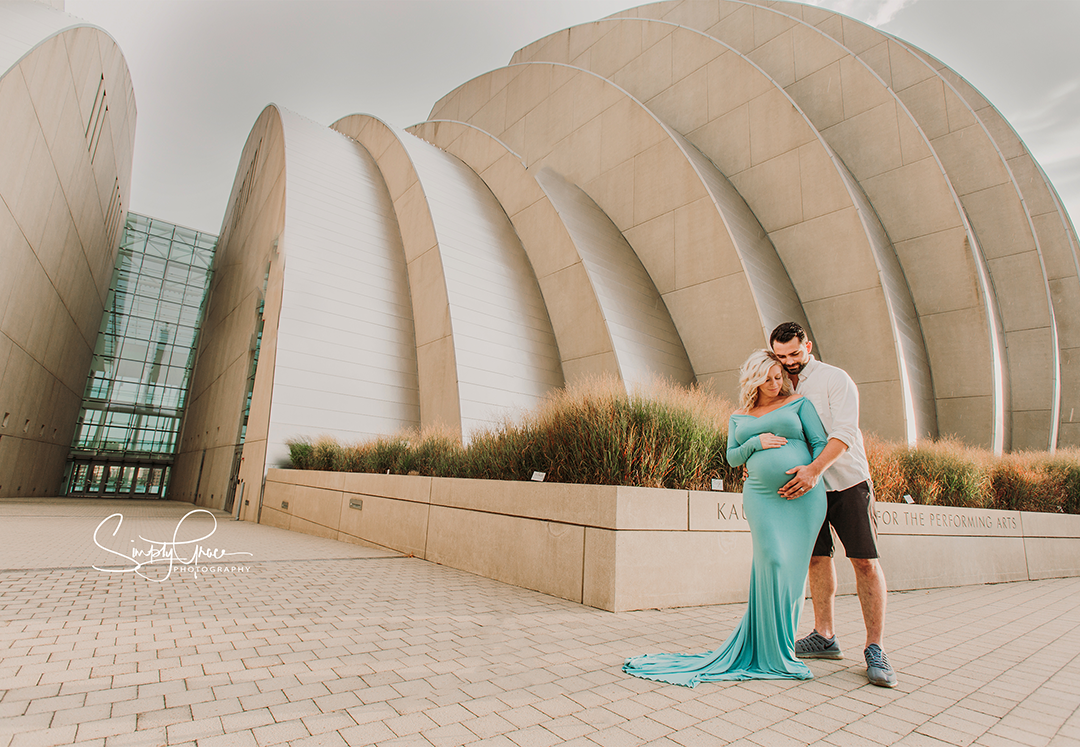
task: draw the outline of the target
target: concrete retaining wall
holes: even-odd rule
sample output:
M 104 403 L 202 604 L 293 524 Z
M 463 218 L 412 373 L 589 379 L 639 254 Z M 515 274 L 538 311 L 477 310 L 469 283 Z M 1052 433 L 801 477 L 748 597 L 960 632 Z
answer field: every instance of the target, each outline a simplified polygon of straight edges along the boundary
M 751 558 L 751 536 L 742 512 L 742 494 L 624 487 L 479 480 L 271 469 L 267 474 L 260 523 L 349 542 L 378 545 L 473 573 L 611 611 L 738 602 L 746 600 Z M 878 503 L 877 512 L 882 561 L 890 589 L 903 590 L 1080 575 L 1080 516 Z M 854 579 L 848 562 L 837 563 L 841 593 L 854 593 Z

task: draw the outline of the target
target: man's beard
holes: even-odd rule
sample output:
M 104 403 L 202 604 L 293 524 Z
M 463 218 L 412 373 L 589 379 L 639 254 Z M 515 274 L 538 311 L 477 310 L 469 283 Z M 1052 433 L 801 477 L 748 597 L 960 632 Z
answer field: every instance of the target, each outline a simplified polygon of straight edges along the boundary
M 807 362 L 799 363 L 792 365 L 785 365 L 784 367 L 789 375 L 799 375 L 809 362 L 808 360 Z

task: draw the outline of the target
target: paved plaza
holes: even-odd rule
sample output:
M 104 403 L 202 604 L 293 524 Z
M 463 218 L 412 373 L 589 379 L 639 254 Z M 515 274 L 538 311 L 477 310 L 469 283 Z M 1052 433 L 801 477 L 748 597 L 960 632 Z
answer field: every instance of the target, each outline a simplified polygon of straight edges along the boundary
M 717 647 L 745 612 L 742 604 L 612 614 L 394 553 L 229 520 L 221 511 L 184 517 L 193 507 L 168 501 L 0 500 L 0 747 L 61 745 L 231 747 L 340 745 L 531 747 L 565 744 L 586 747 L 737 745 L 955 745 L 1080 745 L 1080 578 L 889 594 L 887 650 L 901 681 L 892 691 L 867 685 L 861 654 L 862 624 L 856 597 L 837 599 L 843 661 L 809 661 L 815 680 L 700 684 L 695 690 L 630 678 L 619 670 L 624 657 L 653 651 L 702 651 Z M 175 540 L 176 555 L 185 558 L 202 547 L 198 575 L 164 562 L 140 565 Z M 801 630 L 810 628 L 809 603 Z

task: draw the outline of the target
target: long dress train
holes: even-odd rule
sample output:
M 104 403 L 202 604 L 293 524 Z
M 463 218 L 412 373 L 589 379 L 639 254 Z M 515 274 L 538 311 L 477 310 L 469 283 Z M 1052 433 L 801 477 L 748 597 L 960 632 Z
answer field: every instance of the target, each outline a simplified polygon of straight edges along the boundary
M 697 654 L 657 653 L 628 658 L 623 665 L 624 671 L 635 676 L 693 688 L 700 681 L 758 679 L 812 679 L 810 669 L 795 656 L 794 641 L 803 603 L 808 566 L 813 546 L 825 517 L 826 497 L 822 482 L 801 497 L 788 501 L 776 493 L 790 479 L 785 470 L 808 463 L 822 451 L 828 439 L 815 409 L 807 398 L 798 398 L 761 416 L 733 415 L 728 426 L 728 462 L 734 466 L 746 463 L 749 475 L 743 489 L 744 514 L 751 528 L 753 551 L 748 608 L 741 622 L 718 650 Z M 759 435 L 768 432 L 787 438 L 786 446 L 762 450 Z

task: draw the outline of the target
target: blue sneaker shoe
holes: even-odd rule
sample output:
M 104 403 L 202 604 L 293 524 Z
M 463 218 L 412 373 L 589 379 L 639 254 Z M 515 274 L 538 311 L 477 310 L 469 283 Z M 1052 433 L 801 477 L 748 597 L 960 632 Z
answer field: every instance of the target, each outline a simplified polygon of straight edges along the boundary
M 892 688 L 897 686 L 897 678 L 890 664 L 887 656 L 877 644 L 871 644 L 864 650 L 864 655 L 867 665 L 867 675 L 870 683 L 877 686 Z
M 795 648 L 797 658 L 810 659 L 842 659 L 843 655 L 835 637 L 827 639 L 815 630 L 809 635 L 796 641 Z

